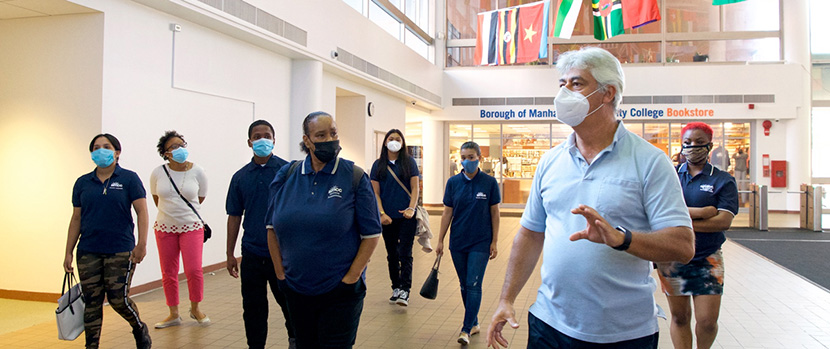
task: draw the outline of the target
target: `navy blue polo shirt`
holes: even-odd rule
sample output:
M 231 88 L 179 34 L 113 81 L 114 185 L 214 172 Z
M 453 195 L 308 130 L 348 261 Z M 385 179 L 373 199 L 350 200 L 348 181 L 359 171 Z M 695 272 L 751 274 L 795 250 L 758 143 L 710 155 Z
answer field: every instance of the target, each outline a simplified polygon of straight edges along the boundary
M 301 165 L 287 178 L 288 171 L 292 165 L 283 166 L 271 184 L 266 224 L 275 230 L 279 243 L 287 284 L 296 292 L 307 295 L 318 295 L 334 290 L 348 271 L 357 253 L 362 239 L 379 237 L 382 230 L 376 200 L 368 178 L 365 172 L 354 189 L 352 184 L 354 165 L 352 161 L 340 158 L 328 163 L 318 172 L 314 172 L 311 166 L 311 160 L 308 155 Z
M 677 170 L 687 207 L 700 207 L 713 206 L 720 210 L 730 212 L 733 216 L 738 214 L 738 193 L 735 179 L 729 174 L 707 163 L 698 175 L 692 177 L 688 171 L 687 164 L 683 163 L 679 166 Z M 694 232 L 696 239 L 695 243 L 696 247 L 695 255 L 692 261 L 700 261 L 718 250 L 725 241 L 725 232 L 709 233 Z
M 467 178 L 463 171 L 449 178 L 446 185 L 443 201 L 444 206 L 453 208 L 449 249 L 456 252 L 489 252 L 489 248 L 492 241 L 492 222 L 490 210 L 491 206 L 500 203 L 500 191 L 496 179 L 479 170 L 477 174 L 471 179 Z
M 269 186 L 274 179 L 279 169 L 288 163 L 277 155 L 271 155 L 267 162 L 262 165 L 256 164 L 253 159 L 233 175 L 228 191 L 226 202 L 226 211 L 229 216 L 243 216 L 242 227 L 244 231 L 242 239 L 242 256 L 249 254 L 264 258 L 270 256 L 267 243 L 267 232 L 264 225 L 268 203 Z
M 382 203 L 385 214 L 391 218 L 403 218 L 403 214 L 398 211 L 409 208 L 410 200 L 410 196 L 398 183 L 392 175 L 386 169 L 383 177 L 378 172 L 380 158 L 374 162 L 370 172 L 371 174 L 370 179 L 379 183 L 380 191 L 379 195 Z M 407 164 L 400 163 L 400 160 L 395 163 L 388 161 L 387 166 L 392 169 L 401 181 L 411 193 L 412 189 L 410 185 L 411 178 L 420 175 L 417 165 L 412 158 L 408 158 Z M 410 178 L 404 178 L 403 176 L 403 166 L 409 166 Z
M 85 253 L 104 253 L 109 254 L 132 251 L 135 247 L 134 224 L 131 209 L 132 202 L 138 199 L 146 198 L 146 191 L 139 177 L 135 172 L 121 168 L 117 165 L 111 177 L 102 183 L 96 175 L 95 170 L 78 178 L 73 186 L 72 201 L 73 206 L 81 208 L 81 215 L 80 238 L 77 248 L 79 256 Z

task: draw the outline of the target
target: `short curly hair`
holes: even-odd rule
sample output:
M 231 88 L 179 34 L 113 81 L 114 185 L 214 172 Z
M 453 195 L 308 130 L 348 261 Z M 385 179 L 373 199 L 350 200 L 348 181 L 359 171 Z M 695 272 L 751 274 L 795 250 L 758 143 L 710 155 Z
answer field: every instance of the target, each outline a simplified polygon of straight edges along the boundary
M 157 146 L 157 150 L 160 155 L 163 159 L 167 160 L 167 157 L 163 154 L 166 152 L 165 145 L 171 138 L 176 137 L 181 138 L 184 142 L 184 137 L 180 134 L 174 130 L 170 130 L 165 132 L 163 136 L 160 137 Z
M 681 132 L 681 136 L 685 134 L 687 131 L 692 130 L 698 129 L 704 132 L 708 136 L 710 143 L 713 138 L 713 129 L 707 124 L 703 122 L 691 122 L 686 125 L 682 128 Z

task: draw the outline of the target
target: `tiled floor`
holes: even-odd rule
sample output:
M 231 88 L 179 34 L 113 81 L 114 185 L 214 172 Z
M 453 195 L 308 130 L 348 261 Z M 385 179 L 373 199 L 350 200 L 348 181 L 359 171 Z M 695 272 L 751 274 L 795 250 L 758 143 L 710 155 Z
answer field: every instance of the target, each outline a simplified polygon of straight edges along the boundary
M 723 245 L 726 268 L 726 288 L 720 320 L 720 330 L 714 348 L 830 348 L 830 293 L 732 242 Z M 414 295 L 408 308 L 388 304 L 389 290 L 386 273 L 385 254 L 381 244 L 371 260 L 367 278 L 368 288 L 356 348 L 458 348 L 456 341 L 463 314 L 457 281 L 450 258 L 443 261 L 438 300 L 431 301 Z M 206 294 L 203 310 L 213 319 L 209 326 L 201 326 L 187 318 L 183 326 L 159 330 L 152 329 L 151 334 L 156 348 L 246 348 L 241 312 L 241 299 L 238 281 L 221 271 L 205 276 Z M 509 249 L 519 223 L 519 218 L 503 217 L 501 221 L 500 256 L 488 266 L 484 282 L 484 293 L 480 315 L 483 329 L 488 325 L 503 281 Z M 83 338 L 69 343 L 57 340 L 53 315 L 44 316 L 44 322 L 27 328 L 0 335 L 0 348 L 83 348 Z M 110 309 L 105 309 L 102 348 L 131 348 L 134 344 L 128 324 Z M 517 313 L 521 315 L 519 330 L 505 330 L 512 348 L 526 347 L 526 310 L 534 300 L 540 277 L 536 271 L 516 302 Z M 151 324 L 162 319 L 167 312 L 161 289 L 135 296 L 144 321 Z M 288 343 L 281 314 L 272 299 L 269 346 L 282 349 Z M 414 292 L 426 278 L 434 256 L 415 250 Z M 672 348 L 666 321 L 661 320 L 660 348 Z M 472 336 L 471 348 L 485 348 L 483 335 Z M 665 297 L 657 293 L 657 303 L 667 310 Z M 182 298 L 183 312 L 187 310 L 186 290 Z M 2 309 L 0 318 L 16 316 Z M 438 220 L 433 218 L 432 224 L 437 230 Z

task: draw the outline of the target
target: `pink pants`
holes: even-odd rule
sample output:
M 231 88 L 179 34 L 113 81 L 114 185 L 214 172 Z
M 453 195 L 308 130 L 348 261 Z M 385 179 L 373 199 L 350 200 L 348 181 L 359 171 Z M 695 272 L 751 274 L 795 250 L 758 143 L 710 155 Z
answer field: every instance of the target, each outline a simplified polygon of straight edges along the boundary
M 203 299 L 204 281 L 202 269 L 202 262 L 204 230 L 200 229 L 183 233 L 167 233 L 157 230 L 155 232 L 161 267 L 163 288 L 168 306 L 177 306 L 179 302 L 179 283 L 178 279 L 179 267 L 179 254 L 181 253 L 191 302 L 201 302 Z

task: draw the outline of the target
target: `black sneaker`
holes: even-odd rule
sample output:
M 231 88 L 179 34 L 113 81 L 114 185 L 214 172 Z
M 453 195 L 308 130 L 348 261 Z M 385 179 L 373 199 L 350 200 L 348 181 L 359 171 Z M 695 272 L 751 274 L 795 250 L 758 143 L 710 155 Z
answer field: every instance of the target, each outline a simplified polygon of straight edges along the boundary
M 136 343 L 136 349 L 147 349 L 151 348 L 152 343 L 147 325 L 143 322 L 140 323 L 141 327 L 139 328 L 135 328 L 132 330 Z
M 401 291 L 399 288 L 395 288 L 393 291 L 392 295 L 389 299 L 390 304 L 396 304 L 396 303 L 400 296 Z
M 401 306 L 408 306 L 409 293 L 410 292 L 405 290 L 401 290 L 399 294 L 399 296 L 395 303 Z

